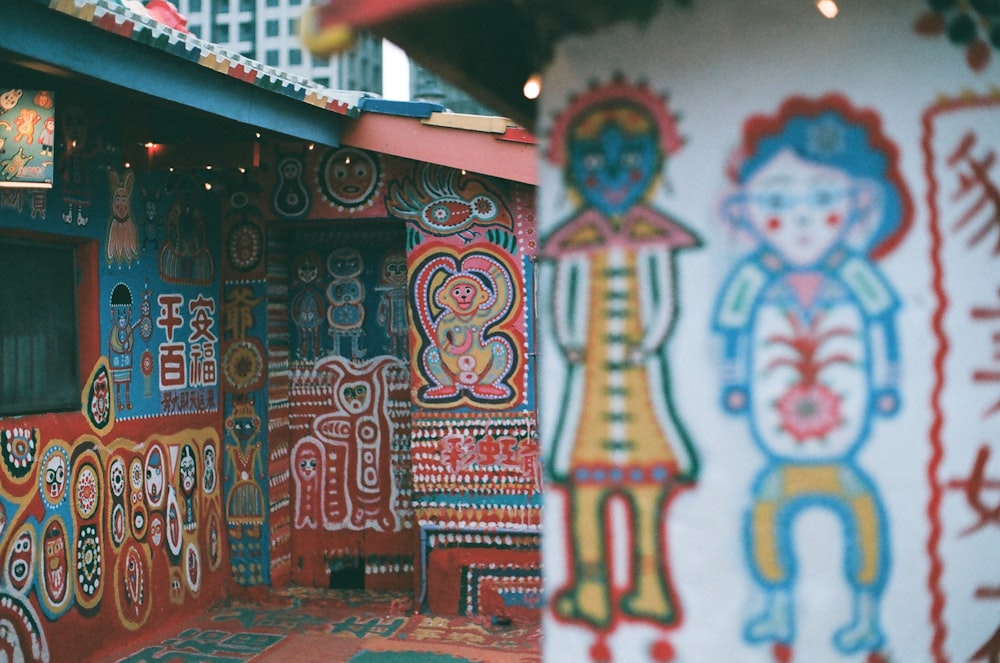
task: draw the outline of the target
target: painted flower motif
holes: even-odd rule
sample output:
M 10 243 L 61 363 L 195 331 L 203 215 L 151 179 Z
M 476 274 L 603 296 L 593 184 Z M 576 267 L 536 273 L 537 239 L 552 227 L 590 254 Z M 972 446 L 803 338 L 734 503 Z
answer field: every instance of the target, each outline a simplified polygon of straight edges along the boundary
M 840 409 L 841 397 L 822 384 L 810 384 L 798 383 L 791 387 L 775 402 L 781 421 L 781 428 L 793 436 L 799 444 L 812 440 L 820 440 L 839 426 L 842 421 Z

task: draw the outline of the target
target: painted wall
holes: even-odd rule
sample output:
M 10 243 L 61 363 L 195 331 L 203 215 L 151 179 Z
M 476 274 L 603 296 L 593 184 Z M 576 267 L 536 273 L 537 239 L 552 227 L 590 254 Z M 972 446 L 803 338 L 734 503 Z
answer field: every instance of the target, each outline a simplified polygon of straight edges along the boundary
M 546 661 L 986 661 L 998 653 L 1000 521 L 996 518 L 997 356 L 998 138 L 1000 134 L 1000 69 L 988 29 L 996 10 L 985 5 L 842 2 L 840 16 L 826 20 L 811 3 L 716 1 L 680 8 L 669 2 L 646 26 L 623 25 L 563 42 L 544 76 L 539 232 L 539 411 L 548 483 L 545 516 Z
M 533 300 L 530 254 L 534 246 L 533 188 L 448 168 L 347 148 L 309 150 L 305 144 L 268 144 L 257 190 L 267 222 L 266 266 L 246 272 L 266 298 L 269 385 L 253 381 L 258 400 L 267 397 L 272 551 L 269 566 L 272 580 L 322 586 L 343 582 L 345 570 L 363 564 L 364 586 L 370 589 L 413 589 L 421 606 L 443 614 L 494 614 L 536 610 L 540 603 L 540 468 L 534 400 L 530 313 Z M 233 566 L 239 567 L 238 544 L 233 541 Z M 287 535 L 285 552 L 276 552 Z
M 36 157 L 54 164 L 53 189 L 2 189 L 0 196 L 0 233 L 69 242 L 78 248 L 77 317 L 82 374 L 79 406 L 72 411 L 0 418 L 0 561 L 0 619 L 5 626 L 4 653 L 9 660 L 79 660 L 129 641 L 138 632 L 155 628 L 207 606 L 225 594 L 229 576 L 222 484 L 224 442 L 219 403 L 220 282 L 218 202 L 191 176 L 126 169 L 121 154 L 121 106 L 86 91 L 55 91 L 56 129 L 41 123 L 21 135 L 21 144 L 46 145 Z M 31 288 L 31 275 L 4 272 L 4 287 L 21 289 L 24 298 L 39 297 Z M 42 360 L 5 349 L 2 363 L 41 371 Z M 14 106 L 5 110 L 20 117 L 20 103 L 39 105 L 38 98 L 18 95 Z

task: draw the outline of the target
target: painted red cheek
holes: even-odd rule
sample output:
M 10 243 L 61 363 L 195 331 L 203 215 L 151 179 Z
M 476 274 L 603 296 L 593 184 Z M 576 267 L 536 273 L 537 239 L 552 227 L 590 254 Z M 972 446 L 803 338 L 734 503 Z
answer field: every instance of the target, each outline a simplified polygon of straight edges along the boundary
M 769 231 L 776 231 L 781 228 L 781 223 L 780 219 L 776 217 L 771 217 L 773 218 L 768 219 L 766 226 Z
M 839 215 L 835 214 L 830 214 L 826 220 L 827 224 L 832 227 L 839 225 L 840 221 Z

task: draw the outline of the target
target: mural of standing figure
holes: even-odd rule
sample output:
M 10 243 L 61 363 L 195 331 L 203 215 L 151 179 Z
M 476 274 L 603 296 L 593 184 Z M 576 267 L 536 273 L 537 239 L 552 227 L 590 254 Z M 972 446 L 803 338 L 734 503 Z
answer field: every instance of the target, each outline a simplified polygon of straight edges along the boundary
M 118 283 L 112 291 L 110 311 L 112 323 L 108 349 L 111 368 L 111 374 L 118 410 L 133 409 L 130 397 L 135 339 L 134 331 L 138 326 L 143 340 L 148 340 L 147 332 L 152 329 L 151 310 L 148 302 L 150 293 L 143 291 L 142 315 L 139 320 L 131 322 L 133 300 L 131 290 L 123 283 Z
M 364 301 L 366 288 L 360 278 L 364 267 L 363 259 L 356 248 L 339 248 L 333 250 L 327 258 L 327 269 L 331 278 L 326 290 L 327 301 L 329 305 L 327 309 L 328 332 L 333 340 L 332 355 L 342 356 L 342 339 L 350 339 L 350 357 L 357 360 L 363 359 L 367 349 L 361 345 L 365 332 L 363 328 L 365 314 Z
M 374 290 L 381 293 L 377 316 L 378 321 L 384 328 L 390 339 L 389 354 L 404 360 L 408 354 L 407 338 L 409 331 L 409 326 L 406 312 L 407 300 L 407 268 L 405 251 L 394 249 L 387 252 L 382 261 L 379 283 Z
M 617 80 L 576 97 L 552 125 L 547 158 L 564 168 L 564 179 L 581 206 L 567 219 L 543 233 L 541 287 L 551 315 L 550 328 L 564 374 L 558 408 L 541 411 L 543 443 L 549 452 L 548 470 L 554 483 L 566 490 L 567 512 L 567 583 L 555 592 L 550 605 L 557 619 L 587 625 L 599 635 L 590 652 L 595 660 L 609 660 L 605 637 L 621 618 L 648 622 L 661 627 L 677 627 L 682 611 L 670 580 L 665 521 L 668 504 L 681 488 L 696 481 L 698 458 L 673 404 L 667 343 L 678 311 L 675 252 L 699 246 L 699 238 L 682 224 L 649 204 L 666 158 L 682 148 L 682 140 L 665 100 L 644 87 Z M 627 512 L 629 581 L 624 591 L 613 585 L 610 557 L 612 546 L 608 507 L 615 498 L 624 503 Z M 672 645 L 662 637 L 652 644 L 651 661 L 672 660 Z
M 290 305 L 291 318 L 296 327 L 298 335 L 298 344 L 297 355 L 300 360 L 317 359 L 321 357 L 321 331 L 325 316 L 326 304 L 322 290 L 317 282 L 321 263 L 319 257 L 312 253 L 306 253 L 296 258 L 294 265 L 294 276 L 300 288 L 292 298 Z
M 790 98 L 773 117 L 756 116 L 747 121 L 737 159 L 730 164 L 734 190 L 722 204 L 726 220 L 751 239 L 755 248 L 732 269 L 717 301 L 713 327 L 724 339 L 723 409 L 747 417 L 753 439 L 766 461 L 753 484 L 744 530 L 746 555 L 753 578 L 765 594 L 765 609 L 746 623 L 744 637 L 749 643 L 770 644 L 777 661 L 791 661 L 796 635 L 796 611 L 793 599 L 797 572 L 794 526 L 798 516 L 815 507 L 834 513 L 844 528 L 845 579 L 853 598 L 853 614 L 833 636 L 833 647 L 844 656 L 867 652 L 870 661 L 881 661 L 885 638 L 880 622 L 880 600 L 889 571 L 890 553 L 885 509 L 874 482 L 858 463 L 857 454 L 871 438 L 874 418 L 894 415 L 900 406 L 897 388 L 899 354 L 894 322 L 900 302 L 875 262 L 898 244 L 910 224 L 911 202 L 898 170 L 896 149 L 883 133 L 875 112 L 856 109 L 839 94 L 816 99 Z

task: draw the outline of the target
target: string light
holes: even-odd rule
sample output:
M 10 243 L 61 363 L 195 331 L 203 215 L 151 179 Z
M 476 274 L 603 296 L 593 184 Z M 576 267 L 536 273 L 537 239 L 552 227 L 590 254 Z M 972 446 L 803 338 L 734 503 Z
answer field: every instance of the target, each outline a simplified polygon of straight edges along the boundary
M 523 89 L 523 93 L 524 97 L 530 100 L 538 99 L 541 91 L 541 78 L 539 74 L 535 73 L 528 78 L 524 84 Z
M 816 0 L 816 6 L 817 8 L 823 16 L 829 19 L 835 18 L 839 12 L 839 8 L 835 0 Z

